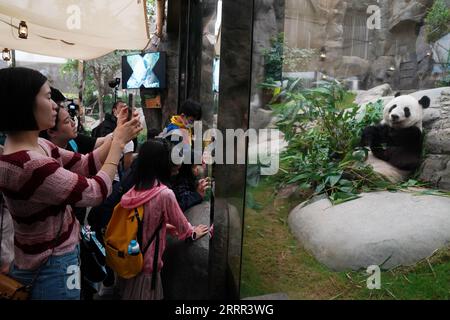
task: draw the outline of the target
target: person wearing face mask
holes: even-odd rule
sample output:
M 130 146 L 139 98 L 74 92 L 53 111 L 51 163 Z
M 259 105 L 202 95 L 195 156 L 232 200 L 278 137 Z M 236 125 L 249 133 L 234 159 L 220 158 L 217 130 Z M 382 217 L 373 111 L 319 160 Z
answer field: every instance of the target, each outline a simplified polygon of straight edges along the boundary
M 195 121 L 199 121 L 202 116 L 202 108 L 200 104 L 190 99 L 188 99 L 182 104 L 179 115 L 172 116 L 169 123 L 163 131 L 160 136 L 161 137 L 166 138 L 173 134 L 182 134 L 183 138 L 183 143 L 187 145 L 192 146 L 192 136 L 193 134 L 192 129 Z

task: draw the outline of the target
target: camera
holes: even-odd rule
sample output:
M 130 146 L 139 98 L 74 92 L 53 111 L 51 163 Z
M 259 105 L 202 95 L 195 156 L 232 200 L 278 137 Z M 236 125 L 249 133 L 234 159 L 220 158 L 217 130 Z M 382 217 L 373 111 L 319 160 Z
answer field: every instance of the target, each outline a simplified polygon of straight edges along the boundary
M 79 110 L 79 106 L 72 100 L 69 100 L 69 102 L 67 106 L 67 110 L 70 116 L 73 118 L 77 115 L 77 111 Z
M 116 78 L 113 80 L 108 82 L 109 87 L 111 88 L 115 88 L 119 86 L 121 81 L 121 79 L 120 78 Z

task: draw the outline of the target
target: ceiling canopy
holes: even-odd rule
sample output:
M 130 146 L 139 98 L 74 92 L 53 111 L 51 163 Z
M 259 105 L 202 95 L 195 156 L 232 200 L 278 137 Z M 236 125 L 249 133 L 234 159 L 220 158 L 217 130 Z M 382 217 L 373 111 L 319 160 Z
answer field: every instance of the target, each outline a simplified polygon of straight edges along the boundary
M 38 54 L 84 60 L 94 59 L 115 50 L 143 50 L 148 45 L 149 37 L 147 23 L 145 0 L 13 0 L 0 0 L 0 48 L 16 49 Z M 19 38 L 18 29 L 21 21 L 25 21 L 28 28 L 28 39 Z

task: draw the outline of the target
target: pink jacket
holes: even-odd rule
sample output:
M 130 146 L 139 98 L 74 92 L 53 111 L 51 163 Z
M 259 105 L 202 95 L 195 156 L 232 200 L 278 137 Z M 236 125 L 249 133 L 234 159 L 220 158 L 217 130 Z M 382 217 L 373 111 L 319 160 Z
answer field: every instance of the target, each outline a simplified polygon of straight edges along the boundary
M 160 239 L 158 261 L 158 272 L 162 269 L 163 265 L 162 256 L 166 246 L 166 223 L 174 225 L 178 233 L 178 237 L 181 241 L 191 236 L 193 232 L 193 226 L 187 220 L 179 206 L 173 191 L 168 189 L 165 185 L 161 184 L 148 190 L 138 191 L 133 188 L 123 195 L 121 202 L 122 207 L 130 209 L 144 205 L 143 232 L 143 243 L 146 244 L 157 228 L 163 218 L 163 224 L 159 234 Z M 149 274 L 153 272 L 153 262 L 155 246 L 155 239 L 147 251 L 144 257 L 144 265 L 143 272 Z

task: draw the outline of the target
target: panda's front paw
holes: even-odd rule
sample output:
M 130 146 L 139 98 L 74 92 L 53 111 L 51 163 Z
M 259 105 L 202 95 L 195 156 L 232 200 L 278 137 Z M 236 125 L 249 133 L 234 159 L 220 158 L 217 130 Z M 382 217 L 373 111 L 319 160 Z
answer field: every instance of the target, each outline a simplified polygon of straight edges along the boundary
M 370 128 L 366 128 L 363 132 L 361 136 L 361 138 L 359 146 L 362 147 L 368 147 L 372 145 L 373 137 L 373 135 L 372 130 L 367 130 Z

